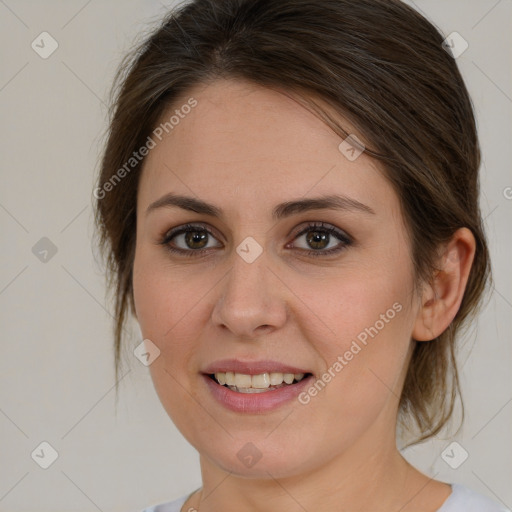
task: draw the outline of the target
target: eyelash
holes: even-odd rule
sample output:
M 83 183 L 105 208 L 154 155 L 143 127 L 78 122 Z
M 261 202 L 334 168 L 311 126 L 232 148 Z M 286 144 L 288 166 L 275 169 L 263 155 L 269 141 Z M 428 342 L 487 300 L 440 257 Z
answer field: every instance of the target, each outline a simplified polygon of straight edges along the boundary
M 334 227 L 321 222 L 309 223 L 302 231 L 295 235 L 294 240 L 307 233 L 314 230 L 332 235 L 342 243 L 336 247 L 326 250 L 316 250 L 299 249 L 310 256 L 316 257 L 330 255 L 340 252 L 353 243 L 352 239 L 342 231 Z M 206 252 L 212 249 L 201 249 L 197 250 L 189 249 L 188 250 L 172 247 L 169 242 L 175 237 L 184 233 L 200 231 L 205 231 L 210 235 L 215 238 L 213 232 L 204 225 L 200 224 L 186 224 L 165 233 L 158 243 L 163 246 L 172 253 L 192 257 L 197 256 L 198 253 Z

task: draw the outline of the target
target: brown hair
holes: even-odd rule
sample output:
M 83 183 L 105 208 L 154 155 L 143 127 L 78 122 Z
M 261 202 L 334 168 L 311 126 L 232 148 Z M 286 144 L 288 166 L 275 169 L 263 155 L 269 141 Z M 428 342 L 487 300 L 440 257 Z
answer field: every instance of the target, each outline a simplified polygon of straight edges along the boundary
M 317 98 L 347 118 L 365 136 L 366 152 L 382 162 L 387 176 L 398 195 L 411 240 L 411 249 L 418 282 L 431 280 L 435 269 L 437 250 L 460 226 L 470 228 L 476 240 L 476 253 L 460 309 L 449 328 L 432 342 L 416 342 L 400 401 L 400 416 L 404 423 L 414 418 L 420 441 L 438 433 L 451 416 L 460 391 L 455 356 L 456 337 L 468 316 L 476 313 L 490 275 L 489 256 L 478 203 L 480 152 L 471 100 L 453 57 L 442 48 L 443 36 L 429 21 L 399 0 L 193 0 L 170 13 L 121 65 L 114 84 L 110 125 L 95 194 L 98 243 L 106 257 L 109 289 L 114 292 L 116 382 L 118 378 L 121 342 L 128 310 L 134 313 L 132 278 L 136 233 L 136 198 L 143 159 L 113 184 L 113 178 L 137 149 L 143 146 L 164 112 L 193 86 L 220 78 L 242 79 L 297 94 L 307 102 Z M 323 108 L 318 109 L 337 134 L 347 133 Z

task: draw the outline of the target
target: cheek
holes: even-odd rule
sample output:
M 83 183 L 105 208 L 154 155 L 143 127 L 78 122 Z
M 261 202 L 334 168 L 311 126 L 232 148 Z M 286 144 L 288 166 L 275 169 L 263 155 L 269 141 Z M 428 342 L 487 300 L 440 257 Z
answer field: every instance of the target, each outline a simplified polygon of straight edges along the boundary
M 136 253 L 133 276 L 134 299 L 137 317 L 143 337 L 152 341 L 160 349 L 160 354 L 148 368 L 158 397 L 171 419 L 187 438 L 188 427 L 197 415 L 195 403 L 184 389 L 188 386 L 186 373 L 194 354 L 194 339 L 197 339 L 196 321 L 191 321 L 191 316 L 199 311 L 197 305 L 198 293 L 187 293 L 187 280 L 183 274 L 154 261 L 142 249 Z
M 300 297 L 307 297 L 307 307 L 303 309 L 302 328 L 325 364 L 320 373 L 320 382 L 305 392 L 303 403 L 310 403 L 313 410 L 327 416 L 328 420 L 342 425 L 348 435 L 369 426 L 384 409 L 394 412 L 401 390 L 401 378 L 406 370 L 414 315 L 411 306 L 411 292 L 413 285 L 410 260 L 406 259 L 393 262 L 382 259 L 380 265 L 361 269 L 346 269 L 343 276 L 327 280 L 319 287 L 311 287 L 308 279 L 297 280 L 294 290 Z M 311 325 L 317 326 L 315 334 Z
M 380 258 L 380 264 L 364 266 L 351 265 L 331 274 L 325 279 L 313 281 L 309 275 L 296 273 L 288 278 L 293 280 L 293 292 L 300 298 L 303 305 L 297 310 L 296 321 L 301 323 L 301 328 L 315 344 L 319 353 L 323 356 L 326 363 L 332 363 L 334 358 L 350 349 L 352 341 L 358 341 L 362 348 L 370 345 L 370 340 L 382 340 L 380 345 L 386 345 L 393 340 L 393 350 L 407 345 L 412 327 L 411 295 L 413 287 L 412 274 L 408 271 L 411 266 L 410 260 L 398 261 L 392 265 Z
M 208 298 L 207 292 L 214 287 L 215 283 L 212 273 L 202 272 L 200 276 L 192 274 L 192 266 L 189 271 L 171 265 L 162 258 L 157 258 L 142 248 L 135 255 L 133 278 L 134 299 L 137 317 L 143 337 L 152 341 L 160 349 L 160 355 L 149 367 L 157 391 L 174 390 L 169 396 L 170 401 L 179 394 L 180 383 L 185 383 L 189 372 L 196 371 L 194 360 L 197 350 L 197 341 L 200 336 L 200 331 L 208 320 L 208 311 L 205 305 Z
M 197 313 L 200 309 L 198 302 L 208 289 L 208 276 L 206 272 L 203 279 L 193 278 L 186 269 L 174 267 L 163 258 L 157 258 L 141 247 L 136 253 L 134 264 L 133 279 L 134 299 L 137 316 L 143 335 L 153 341 L 160 343 L 159 349 L 164 349 L 169 340 L 183 337 L 188 329 L 198 322 L 190 322 L 190 317 Z

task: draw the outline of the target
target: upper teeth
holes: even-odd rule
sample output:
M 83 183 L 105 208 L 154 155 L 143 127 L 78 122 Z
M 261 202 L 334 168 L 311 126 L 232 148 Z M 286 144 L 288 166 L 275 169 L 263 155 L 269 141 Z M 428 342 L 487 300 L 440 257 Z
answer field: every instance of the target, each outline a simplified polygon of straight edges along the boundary
M 230 372 L 219 372 L 215 374 L 215 379 L 222 385 L 235 386 L 238 388 L 250 388 L 263 389 L 283 384 L 283 382 L 287 384 L 292 384 L 294 380 L 299 381 L 304 377 L 304 373 L 295 374 L 291 373 L 283 373 L 277 372 L 252 375 Z

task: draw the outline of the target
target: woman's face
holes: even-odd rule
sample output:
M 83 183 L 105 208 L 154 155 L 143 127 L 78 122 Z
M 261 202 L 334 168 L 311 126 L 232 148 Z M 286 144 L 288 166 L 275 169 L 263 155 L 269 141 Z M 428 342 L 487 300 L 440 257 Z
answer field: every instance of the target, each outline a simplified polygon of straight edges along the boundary
M 160 354 L 149 367 L 161 403 L 178 428 L 205 459 L 227 471 L 246 476 L 282 477 L 314 470 L 341 456 L 370 459 L 394 441 L 397 407 L 411 346 L 411 334 L 419 308 L 413 292 L 413 265 L 398 198 L 376 162 L 348 146 L 317 117 L 286 95 L 245 82 L 221 80 L 194 88 L 163 117 L 164 122 L 176 115 L 168 134 L 149 151 L 140 181 L 137 208 L 137 239 L 133 279 L 136 312 L 143 336 L 159 348 Z M 191 198 L 177 206 L 170 198 L 153 204 L 169 194 Z M 229 388 L 210 378 L 214 374 L 234 386 Z M 189 233 L 174 233 L 187 224 L 192 225 Z

